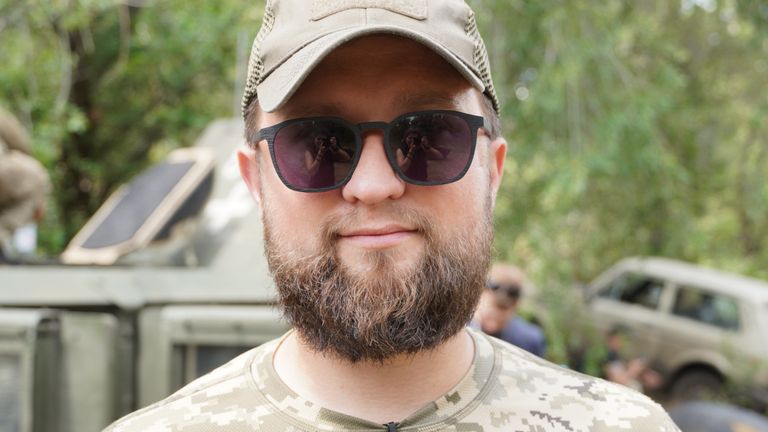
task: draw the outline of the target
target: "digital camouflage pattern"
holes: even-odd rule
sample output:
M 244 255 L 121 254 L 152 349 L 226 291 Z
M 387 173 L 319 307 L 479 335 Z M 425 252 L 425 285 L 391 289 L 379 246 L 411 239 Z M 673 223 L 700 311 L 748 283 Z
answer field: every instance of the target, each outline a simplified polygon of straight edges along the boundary
M 453 390 L 399 423 L 397 431 L 506 432 L 608 432 L 631 431 L 654 432 L 680 432 L 661 407 L 646 397 L 627 388 L 565 369 L 540 359 L 506 343 L 469 330 L 475 342 L 476 351 L 472 368 Z M 278 377 L 272 365 L 272 356 L 280 341 L 272 341 L 242 355 L 211 373 L 191 383 L 167 399 L 128 416 L 107 428 L 104 432 L 171 432 L 256 431 L 277 432 L 322 431 L 387 431 L 385 426 L 331 411 L 308 402 L 290 390 Z

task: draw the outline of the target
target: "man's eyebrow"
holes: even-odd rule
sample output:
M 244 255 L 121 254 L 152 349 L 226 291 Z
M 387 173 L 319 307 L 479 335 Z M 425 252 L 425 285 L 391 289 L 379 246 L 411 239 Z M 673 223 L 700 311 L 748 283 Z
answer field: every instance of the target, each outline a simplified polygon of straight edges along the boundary
M 403 94 L 396 98 L 396 105 L 412 110 L 415 108 L 432 108 L 436 107 L 447 108 L 451 108 L 457 106 L 458 102 L 455 98 L 442 93 L 433 93 Z
M 328 103 L 318 103 L 316 104 L 304 104 L 286 108 L 284 112 L 288 118 L 299 118 L 317 116 L 341 116 L 341 110 L 337 105 Z

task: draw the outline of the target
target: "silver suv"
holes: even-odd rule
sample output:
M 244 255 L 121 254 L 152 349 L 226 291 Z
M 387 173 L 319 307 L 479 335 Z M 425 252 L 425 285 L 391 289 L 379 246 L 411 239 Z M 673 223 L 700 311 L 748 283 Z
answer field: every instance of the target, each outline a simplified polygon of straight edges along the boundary
M 672 397 L 680 399 L 698 398 L 705 393 L 719 392 L 727 381 L 738 386 L 748 383 L 751 395 L 762 404 L 768 403 L 768 283 L 758 280 L 667 259 L 655 258 L 628 258 L 610 268 L 587 287 L 587 310 L 598 330 L 605 332 L 612 328 L 621 327 L 628 329 L 628 341 L 634 355 L 643 355 L 664 374 Z

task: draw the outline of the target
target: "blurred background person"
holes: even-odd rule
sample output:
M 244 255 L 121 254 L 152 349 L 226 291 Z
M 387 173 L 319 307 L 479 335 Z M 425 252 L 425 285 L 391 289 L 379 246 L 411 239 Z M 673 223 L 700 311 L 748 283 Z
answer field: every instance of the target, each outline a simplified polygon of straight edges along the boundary
M 37 244 L 37 232 L 36 225 L 44 216 L 46 198 L 51 188 L 50 179 L 45 168 L 31 156 L 31 145 L 27 132 L 13 115 L 0 108 L 0 262 L 31 257 L 35 252 Z
M 649 366 L 647 360 L 642 357 L 638 357 L 627 359 L 625 352 L 624 342 L 626 330 L 620 327 L 614 327 L 607 332 L 606 337 L 606 354 L 602 370 L 604 378 L 610 381 L 618 383 L 642 392 L 653 391 L 659 389 L 663 383 L 663 379 L 661 375 Z
M 543 358 L 546 350 L 546 342 L 543 330 L 538 326 L 527 321 L 518 315 L 518 308 L 525 283 L 525 277 L 522 271 L 516 267 L 508 264 L 494 264 L 490 272 L 486 287 L 482 295 L 471 326 L 481 329 L 485 333 L 515 345 Z

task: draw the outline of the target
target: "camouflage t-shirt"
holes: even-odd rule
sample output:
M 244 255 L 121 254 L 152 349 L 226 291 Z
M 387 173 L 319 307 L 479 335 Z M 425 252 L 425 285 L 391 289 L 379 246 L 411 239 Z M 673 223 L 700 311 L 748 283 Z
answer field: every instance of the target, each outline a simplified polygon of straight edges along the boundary
M 507 432 L 613 432 L 617 431 L 680 432 L 661 407 L 646 397 L 627 388 L 565 369 L 540 359 L 514 346 L 469 330 L 475 343 L 475 356 L 470 370 L 451 391 L 398 423 L 396 431 Z M 279 341 L 272 341 L 244 354 L 209 374 L 191 383 L 168 398 L 126 417 L 107 428 L 105 432 L 162 432 L 265 431 L 269 432 L 330 431 L 388 431 L 386 426 L 325 409 L 301 398 L 281 381 L 272 365 L 272 358 Z

